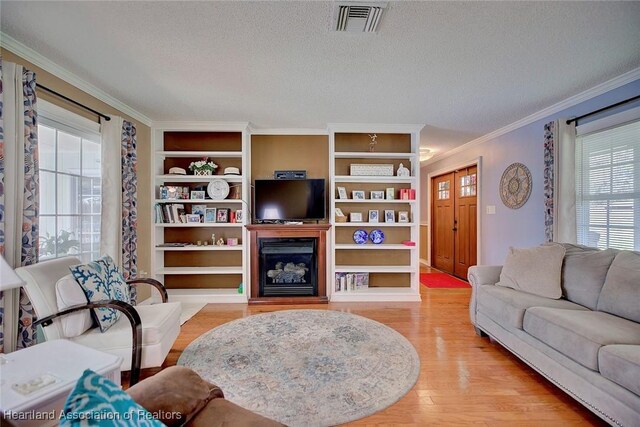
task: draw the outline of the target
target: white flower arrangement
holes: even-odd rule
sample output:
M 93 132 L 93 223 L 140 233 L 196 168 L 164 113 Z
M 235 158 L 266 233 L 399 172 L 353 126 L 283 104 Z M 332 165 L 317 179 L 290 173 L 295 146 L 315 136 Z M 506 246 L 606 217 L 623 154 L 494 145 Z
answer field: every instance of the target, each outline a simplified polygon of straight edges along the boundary
M 189 168 L 192 171 L 196 173 L 205 171 L 209 173 L 213 173 L 219 166 L 212 161 L 208 161 L 208 158 L 203 158 L 202 160 L 190 163 Z

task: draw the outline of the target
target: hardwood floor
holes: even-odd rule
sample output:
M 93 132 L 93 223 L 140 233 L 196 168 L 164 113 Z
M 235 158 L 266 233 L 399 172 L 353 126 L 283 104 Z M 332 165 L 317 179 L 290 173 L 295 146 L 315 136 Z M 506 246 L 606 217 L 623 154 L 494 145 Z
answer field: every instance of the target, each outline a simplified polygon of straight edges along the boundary
M 212 328 L 232 320 L 258 313 L 290 309 L 324 309 L 348 312 L 370 318 L 390 326 L 402 334 L 414 345 L 421 357 L 421 373 L 414 388 L 395 404 L 373 415 L 349 424 L 351 426 L 453 425 L 472 424 L 491 426 L 546 426 L 559 425 L 566 426 L 605 425 L 601 420 L 498 345 L 476 335 L 469 321 L 468 308 L 470 289 L 431 289 L 421 286 L 422 303 L 337 303 L 297 306 L 290 305 L 252 306 L 232 304 L 210 304 L 185 324 L 163 367 L 175 365 L 181 353 L 195 338 Z M 153 375 L 160 369 L 147 369 L 142 372 L 142 378 Z

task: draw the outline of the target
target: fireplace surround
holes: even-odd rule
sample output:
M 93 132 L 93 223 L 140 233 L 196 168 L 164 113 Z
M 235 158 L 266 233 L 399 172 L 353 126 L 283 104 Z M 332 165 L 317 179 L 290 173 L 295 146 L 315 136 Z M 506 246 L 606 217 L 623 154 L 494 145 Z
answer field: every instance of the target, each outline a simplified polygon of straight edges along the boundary
M 249 303 L 253 304 L 260 303 L 265 304 L 272 303 L 283 304 L 324 303 L 328 302 L 326 291 L 326 231 L 330 228 L 329 224 L 284 225 L 278 224 L 256 224 L 246 226 L 250 233 L 251 252 L 251 278 Z

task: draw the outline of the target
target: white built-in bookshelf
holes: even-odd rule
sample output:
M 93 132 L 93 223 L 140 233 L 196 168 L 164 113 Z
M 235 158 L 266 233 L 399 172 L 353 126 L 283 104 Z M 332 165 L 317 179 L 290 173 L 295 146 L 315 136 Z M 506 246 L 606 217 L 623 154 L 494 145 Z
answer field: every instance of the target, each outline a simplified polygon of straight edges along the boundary
M 331 234 L 332 249 L 330 279 L 328 285 L 329 300 L 336 302 L 343 301 L 361 302 L 370 301 L 420 301 L 418 252 L 419 222 L 419 132 L 423 126 L 387 126 L 338 124 L 329 126 L 330 160 L 330 216 L 332 225 Z M 394 176 L 355 176 L 350 174 L 351 164 L 366 164 L 394 165 Z M 344 289 L 335 275 L 350 274 L 367 273 L 370 286 L 354 289 Z M 355 243 L 353 235 L 356 230 L 364 230 L 369 236 L 373 230 L 380 230 L 386 235 L 383 243 Z M 398 199 L 400 189 L 412 190 L 414 198 L 409 200 Z M 409 176 L 399 176 L 395 174 L 401 162 L 409 171 Z M 368 221 L 369 210 L 378 211 L 379 222 Z M 385 191 L 385 199 L 372 199 L 371 191 Z M 346 216 L 348 222 L 336 221 L 336 207 Z M 384 222 L 384 211 L 393 211 L 394 222 Z M 360 222 L 349 222 L 352 213 L 360 213 L 364 219 Z M 356 190 L 365 191 L 365 199 L 354 199 L 351 195 Z M 407 222 L 397 222 L 400 211 L 408 214 Z M 346 189 L 347 198 L 339 198 L 338 187 Z M 393 199 L 387 199 L 387 189 L 392 189 Z M 374 145 L 370 135 L 376 135 Z M 414 242 L 415 246 L 409 246 L 407 242 Z
M 213 303 L 228 302 L 247 303 L 246 284 L 248 279 L 247 268 L 248 263 L 247 234 L 244 226 L 248 220 L 247 202 L 250 197 L 247 172 L 249 168 L 247 153 L 248 136 L 247 123 L 155 123 L 152 133 L 153 155 L 152 174 L 154 208 L 152 214 L 153 227 L 152 240 L 152 274 L 167 286 L 170 297 L 175 300 Z M 156 206 L 175 205 L 183 206 L 185 214 L 192 213 L 195 206 L 203 205 L 207 208 L 226 209 L 228 213 L 242 211 L 242 220 L 238 222 L 169 222 L 167 217 L 159 218 Z M 174 186 L 205 191 L 205 200 L 179 199 L 164 199 L 160 190 L 161 186 Z M 230 187 L 239 186 L 226 199 L 214 200 L 207 195 L 206 188 L 209 183 L 219 179 L 224 180 Z M 206 157 L 220 165 L 213 176 L 197 176 L 188 170 L 189 163 Z M 226 166 L 238 167 L 241 175 L 222 175 Z M 180 167 L 187 171 L 186 175 L 169 174 L 170 167 Z M 216 240 L 223 238 L 226 244 L 218 246 L 212 240 L 213 234 Z M 237 239 L 237 245 L 228 245 L 229 238 Z

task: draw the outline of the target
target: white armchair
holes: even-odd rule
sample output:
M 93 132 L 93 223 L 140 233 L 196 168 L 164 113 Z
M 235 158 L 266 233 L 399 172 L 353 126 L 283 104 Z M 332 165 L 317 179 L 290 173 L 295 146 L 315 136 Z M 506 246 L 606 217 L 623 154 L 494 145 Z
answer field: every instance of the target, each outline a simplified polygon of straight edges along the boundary
M 67 339 L 89 347 L 122 357 L 124 361 L 121 370 L 131 370 L 131 385 L 138 382 L 141 368 L 156 367 L 162 364 L 180 332 L 180 320 L 181 306 L 179 302 L 171 303 L 167 302 L 167 292 L 161 283 L 152 279 L 135 279 L 127 282 L 133 285 L 143 283 L 153 286 L 161 293 L 163 303 L 159 304 L 133 306 L 122 301 L 108 300 L 78 304 L 59 310 L 56 295 L 56 285 L 59 280 L 70 274 L 69 267 L 83 263 L 77 257 L 64 257 L 16 269 L 16 273 L 26 282 L 24 289 L 31 302 L 37 318 L 36 325 L 42 326 L 45 340 Z M 103 333 L 96 326 L 77 336 L 66 336 L 62 321 L 62 316 L 78 316 L 79 312 L 99 307 L 106 307 L 116 309 L 124 314 L 116 323 Z

